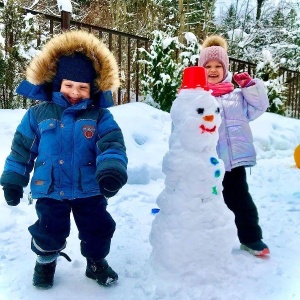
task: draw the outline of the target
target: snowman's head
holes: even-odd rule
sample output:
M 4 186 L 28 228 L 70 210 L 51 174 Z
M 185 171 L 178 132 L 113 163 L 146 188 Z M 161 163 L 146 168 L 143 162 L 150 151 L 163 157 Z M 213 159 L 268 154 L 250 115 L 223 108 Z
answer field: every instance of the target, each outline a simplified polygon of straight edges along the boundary
M 219 138 L 218 129 L 221 123 L 220 108 L 216 99 L 208 92 L 201 89 L 182 89 L 179 93 L 171 108 L 171 117 L 174 125 L 174 129 L 180 140 L 182 147 L 187 149 L 199 151 L 208 148 L 215 147 Z

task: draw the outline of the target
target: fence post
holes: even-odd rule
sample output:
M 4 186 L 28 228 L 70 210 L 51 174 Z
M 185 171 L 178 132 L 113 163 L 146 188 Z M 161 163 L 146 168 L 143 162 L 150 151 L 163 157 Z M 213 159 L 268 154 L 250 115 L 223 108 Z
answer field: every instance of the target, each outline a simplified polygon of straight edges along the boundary
M 71 13 L 66 11 L 63 11 L 62 9 L 61 14 L 61 29 L 62 31 L 66 31 L 70 29 L 70 19 Z

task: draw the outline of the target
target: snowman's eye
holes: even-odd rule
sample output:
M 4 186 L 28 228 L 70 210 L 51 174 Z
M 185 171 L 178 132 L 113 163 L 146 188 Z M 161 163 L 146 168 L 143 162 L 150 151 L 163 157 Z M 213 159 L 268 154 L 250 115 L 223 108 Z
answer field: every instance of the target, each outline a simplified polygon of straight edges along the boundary
M 196 110 L 198 114 L 203 114 L 204 112 L 204 108 L 197 108 L 197 110 Z
M 218 107 L 215 112 L 218 113 L 220 113 L 220 108 Z

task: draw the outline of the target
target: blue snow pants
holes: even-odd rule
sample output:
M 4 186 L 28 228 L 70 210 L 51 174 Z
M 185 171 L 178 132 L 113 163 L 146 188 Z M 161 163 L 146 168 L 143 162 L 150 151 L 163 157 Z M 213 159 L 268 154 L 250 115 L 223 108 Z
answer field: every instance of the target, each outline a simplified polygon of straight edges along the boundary
M 81 241 L 81 254 L 85 257 L 95 261 L 98 261 L 107 256 L 110 250 L 111 239 L 115 230 L 116 223 L 106 209 L 107 205 L 107 200 L 101 195 L 87 198 L 83 198 L 71 200 L 58 200 L 46 198 L 39 198 L 36 203 L 36 211 L 38 216 L 38 220 L 28 228 L 32 238 L 31 247 L 32 251 L 39 255 L 50 255 L 58 253 L 66 247 L 66 240 L 70 233 L 71 224 L 70 219 L 71 210 L 79 233 L 79 238 Z

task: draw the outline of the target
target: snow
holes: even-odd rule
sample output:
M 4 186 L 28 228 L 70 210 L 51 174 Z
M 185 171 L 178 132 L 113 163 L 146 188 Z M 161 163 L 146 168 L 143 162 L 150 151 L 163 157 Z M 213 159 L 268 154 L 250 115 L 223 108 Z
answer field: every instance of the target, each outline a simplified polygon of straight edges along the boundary
M 171 79 L 170 75 L 162 73 L 161 72 L 160 76 L 162 80 L 161 83 L 164 85 L 168 82 L 172 81 L 171 80 Z M 160 82 L 155 83 L 157 84 Z
M 57 0 L 57 2 L 58 8 L 60 12 L 63 11 L 69 12 L 72 13 L 72 5 L 70 0 Z
M 35 5 L 39 3 L 39 0 L 34 0 L 34 1 L 30 6 L 29 8 L 32 9 Z
M 228 35 L 232 40 L 233 41 L 240 40 L 238 39 L 244 38 L 246 40 L 249 35 L 246 32 L 239 28 L 236 28 L 236 29 L 228 31 L 227 33 Z M 243 47 L 243 43 L 240 43 L 239 46 L 242 47 Z
M 177 43 L 178 39 L 177 37 L 171 37 L 163 39 L 162 44 L 163 49 L 167 49 L 173 42 Z
M 237 237 L 228 237 L 228 243 L 232 243 L 232 250 L 227 253 L 230 259 L 228 265 L 220 264 L 220 259 L 212 260 L 208 257 L 209 264 L 204 261 L 207 255 L 204 249 L 212 243 L 218 243 L 214 229 L 211 229 L 211 240 L 203 242 L 203 252 L 200 248 L 198 255 L 210 272 L 206 280 L 195 277 L 189 282 L 187 273 L 187 286 L 197 288 L 186 292 L 172 280 L 177 273 L 176 267 L 173 273 L 160 284 L 171 286 L 172 293 L 168 298 L 160 293 L 162 285 L 156 283 L 158 278 L 153 271 L 161 267 L 151 263 L 150 259 L 152 248 L 149 239 L 153 221 L 158 215 L 151 214 L 151 209 L 158 207 L 156 200 L 165 187 L 165 176 L 162 171 L 163 158 L 169 149 L 169 139 L 171 131 L 171 119 L 169 114 L 142 103 L 129 103 L 110 109 L 123 131 L 127 148 L 129 161 L 129 181 L 117 195 L 109 200 L 108 209 L 117 223 L 117 228 L 112 241 L 111 251 L 107 258 L 110 264 L 119 274 L 119 281 L 115 286 L 108 288 L 101 287 L 92 280 L 85 277 L 85 259 L 81 257 L 77 229 L 72 218 L 72 228 L 65 251 L 72 259 L 71 263 L 59 257 L 53 289 L 47 290 L 38 290 L 31 283 L 36 256 L 30 249 L 30 236 L 27 229 L 36 219 L 34 205 L 28 205 L 27 196 L 30 190 L 26 187 L 24 198 L 17 207 L 9 207 L 5 202 L 2 190 L 0 196 L 0 300 L 18 299 L 27 300 L 49 299 L 68 300 L 86 299 L 135 300 L 161 299 L 200 300 L 214 299 L 227 300 L 257 300 L 261 299 L 276 300 L 294 300 L 300 298 L 299 276 L 300 272 L 299 256 L 300 240 L 300 200 L 299 181 L 300 171 L 295 165 L 293 154 L 295 148 L 300 142 L 300 121 L 282 116 L 266 113 L 251 123 L 258 156 L 257 166 L 247 170 L 248 181 L 251 193 L 258 208 L 265 241 L 270 248 L 271 253 L 270 258 L 260 259 L 240 250 Z M 0 110 L 0 168 L 2 172 L 5 159 L 9 152 L 12 138 L 16 128 L 26 110 Z M 195 236 L 199 228 L 193 228 L 191 219 L 191 234 Z M 195 243 L 200 243 L 204 235 L 199 233 L 199 240 L 195 238 Z M 222 251 L 216 247 L 213 251 Z M 194 246 L 186 243 L 186 247 Z
M 195 33 L 189 32 L 185 32 L 184 35 L 187 42 L 187 44 L 197 43 L 198 41 L 197 37 L 193 34 Z

